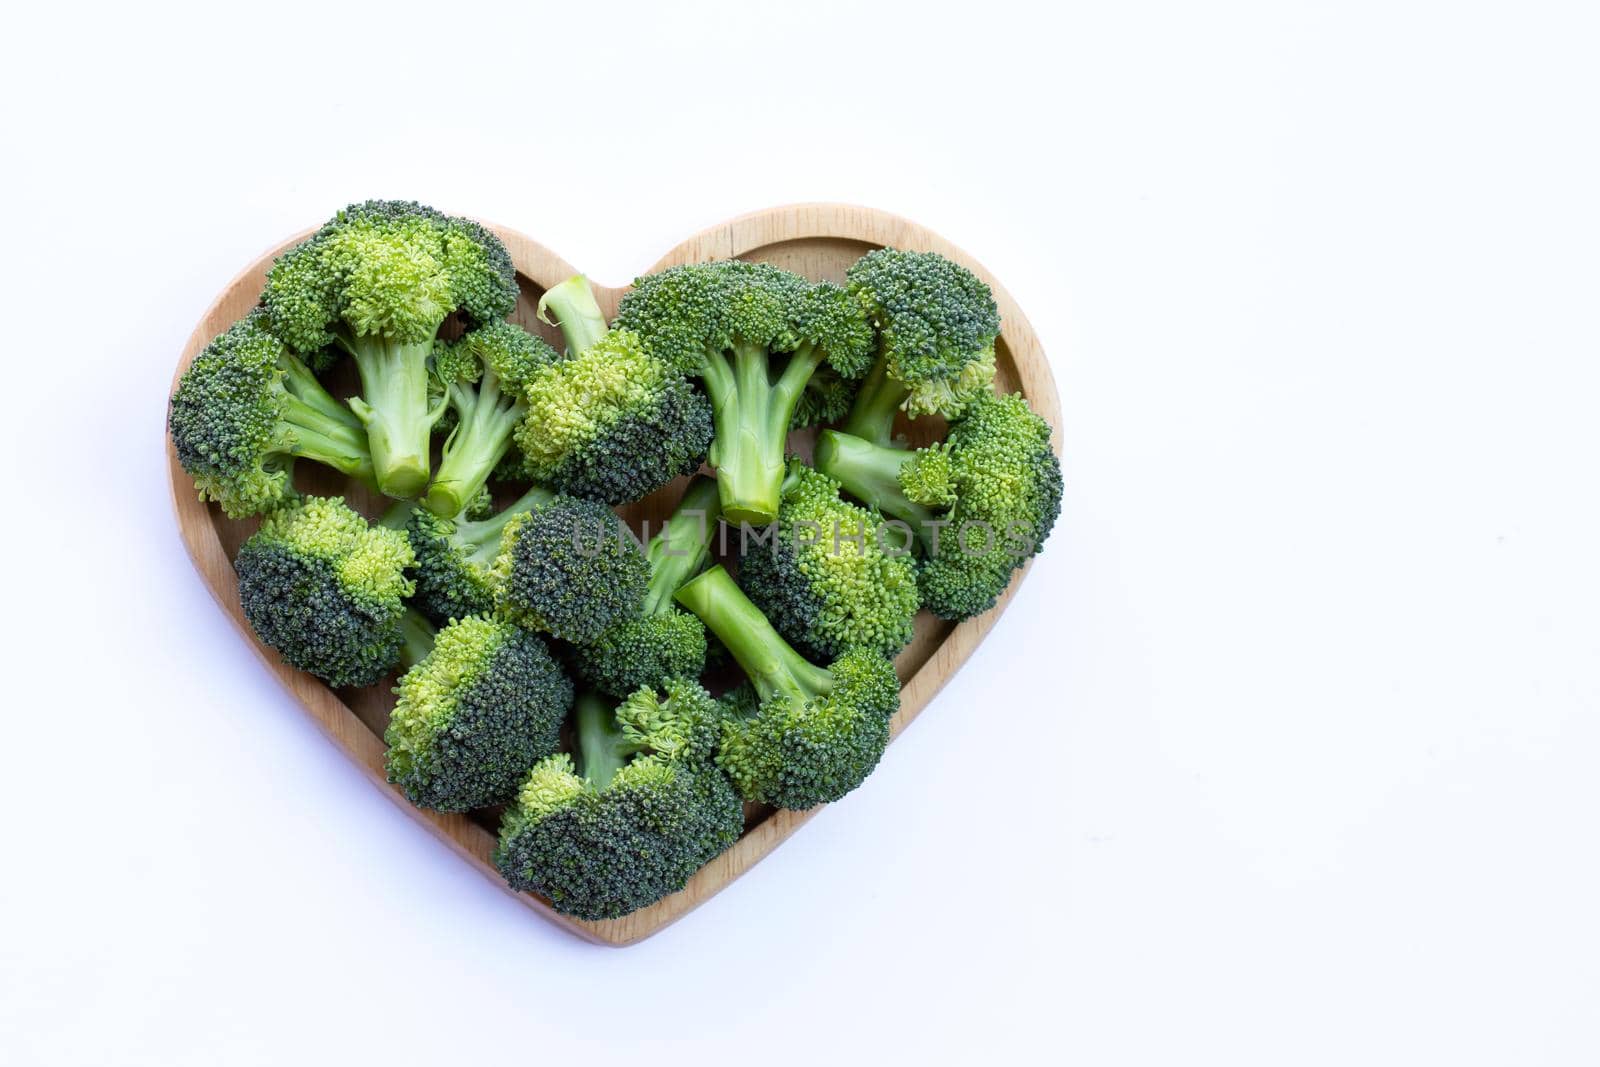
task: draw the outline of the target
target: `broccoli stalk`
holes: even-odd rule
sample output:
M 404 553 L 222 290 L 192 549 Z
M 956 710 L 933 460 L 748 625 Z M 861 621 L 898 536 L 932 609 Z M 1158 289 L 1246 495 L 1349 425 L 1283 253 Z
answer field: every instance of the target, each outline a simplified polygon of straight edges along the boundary
M 612 707 L 596 692 L 587 691 L 578 696 L 573 718 L 577 749 L 575 762 L 576 772 L 598 790 L 604 790 L 628 763 L 631 757 L 642 750 L 642 745 L 629 740 L 617 720 Z
M 429 452 L 432 429 L 446 409 L 447 403 L 430 404 L 427 359 L 433 347 L 433 336 L 419 342 L 402 342 L 378 335 L 357 336 L 341 330 L 336 333 L 337 342 L 355 361 L 361 381 L 361 395 L 349 398 L 349 405 L 365 427 L 380 487 L 390 496 L 413 496 L 427 483 L 430 466 Z
M 566 342 L 569 355 L 578 355 L 591 349 L 608 330 L 605 318 L 596 301 L 587 278 L 579 273 L 545 292 L 537 304 L 536 315 L 540 321 L 559 328 Z
M 398 622 L 402 641 L 399 654 L 399 663 L 402 668 L 410 669 L 425 660 L 433 649 L 437 634 L 435 627 L 417 610 L 408 607 Z
M 677 590 L 677 601 L 697 615 L 722 642 L 755 687 L 762 703 L 780 696 L 800 705 L 826 695 L 833 686 L 830 672 L 809 662 L 788 644 L 721 566 L 716 566 Z
M 733 347 L 731 363 L 723 353 L 712 353 L 707 360 L 706 385 L 711 397 L 715 432 L 710 458 L 721 484 L 724 510 L 732 521 L 761 525 L 772 522 L 781 504 L 781 486 L 786 466 L 787 435 L 793 415 L 813 372 L 822 363 L 823 351 L 815 344 L 804 344 L 795 350 L 775 382 L 772 377 L 772 361 L 763 347 L 740 341 Z
M 642 610 L 645 617 L 664 614 L 675 610 L 674 593 L 700 570 L 709 559 L 712 530 L 720 519 L 720 501 L 719 488 L 715 480 L 707 477 L 697 477 L 691 480 L 674 512 L 650 542 L 647 551 L 651 574 Z
M 801 810 L 838 799 L 866 780 L 888 744 L 890 719 L 899 706 L 899 686 L 891 661 L 873 649 L 852 646 L 823 669 L 801 656 L 779 634 L 721 566 L 714 566 L 680 588 L 675 596 L 723 642 L 753 684 L 759 701 L 753 713 L 726 721 L 717 762 L 747 800 Z
M 423 502 L 428 509 L 446 518 L 455 516 L 477 497 L 512 446 L 513 434 L 529 410 L 522 388 L 539 367 L 557 358 L 548 344 L 509 322 L 495 322 L 470 331 L 454 343 L 437 345 L 434 357 L 435 375 L 444 385 L 447 402 L 457 418 L 443 447 L 441 462 Z
M 901 485 L 902 469 L 918 453 L 833 430 L 822 430 L 817 439 L 814 455 L 815 468 L 838 481 L 844 490 L 881 514 L 906 523 L 924 553 L 933 552 L 935 532 L 941 527 L 940 510 L 912 500 Z

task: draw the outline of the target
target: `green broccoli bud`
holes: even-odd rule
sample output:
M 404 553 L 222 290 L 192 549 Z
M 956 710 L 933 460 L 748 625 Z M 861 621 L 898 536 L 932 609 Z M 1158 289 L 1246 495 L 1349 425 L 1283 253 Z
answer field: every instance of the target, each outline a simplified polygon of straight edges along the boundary
M 692 681 L 678 680 L 666 683 L 664 699 L 654 689 L 637 692 L 615 711 L 594 693 L 579 696 L 576 712 L 577 758 L 564 753 L 546 758 L 532 769 L 503 821 L 494 860 L 512 888 L 544 895 L 559 912 L 590 920 L 618 918 L 682 889 L 694 872 L 728 847 L 743 830 L 743 807 L 727 779 L 708 762 L 720 711 L 708 694 Z
M 243 544 L 235 561 L 242 609 L 255 634 L 292 666 L 319 676 L 333 686 L 372 685 L 398 662 L 403 642 L 404 598 L 412 594 L 414 585 L 405 573 L 415 559 L 403 532 L 370 525 L 339 498 L 309 498 L 268 515 L 257 532 Z
M 348 407 L 327 393 L 306 365 L 267 329 L 264 313 L 256 310 L 213 340 L 183 374 L 171 402 L 169 429 L 180 464 L 194 479 L 200 498 L 217 502 L 231 519 L 264 513 L 299 498 L 291 480 L 295 459 L 310 459 L 370 483 L 374 472 L 364 427 Z
M 387 775 L 416 805 L 454 813 L 510 800 L 533 764 L 557 750 L 561 726 L 572 706 L 573 688 L 543 640 L 527 630 L 489 618 L 476 616 L 452 622 L 433 636 L 425 623 L 419 624 L 431 638 L 423 650 L 412 646 L 402 658 L 412 664 L 397 685 L 398 700 L 385 733 Z
M 726 721 L 717 761 L 746 799 L 798 810 L 839 799 L 861 784 L 876 766 L 889 740 L 890 721 L 899 704 L 899 684 L 890 660 L 867 648 L 850 648 L 825 668 L 814 665 L 789 646 L 721 566 L 714 566 L 689 582 L 676 593 L 678 601 L 697 615 L 726 646 L 752 683 L 761 702 L 752 716 Z

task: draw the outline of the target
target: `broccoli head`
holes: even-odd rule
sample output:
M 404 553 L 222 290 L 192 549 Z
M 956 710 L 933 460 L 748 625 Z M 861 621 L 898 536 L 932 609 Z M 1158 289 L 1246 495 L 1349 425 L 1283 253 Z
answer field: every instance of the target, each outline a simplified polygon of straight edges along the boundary
M 201 499 L 216 501 L 230 518 L 242 518 L 266 512 L 298 498 L 291 476 L 297 458 L 311 459 L 371 483 L 373 470 L 364 427 L 347 406 L 330 395 L 302 361 L 268 330 L 263 311 L 256 310 L 213 340 L 183 374 L 171 402 L 169 428 L 179 461 L 194 480 Z
M 415 588 L 405 572 L 415 559 L 403 532 L 372 525 L 338 498 L 310 498 L 267 515 L 258 531 L 243 544 L 235 561 L 242 609 L 255 634 L 292 666 L 319 676 L 333 686 L 373 685 L 399 661 L 403 640 L 404 600 Z
M 509 254 L 498 238 L 471 220 L 448 216 L 412 201 L 370 201 L 345 208 L 313 235 L 275 260 L 262 295 L 274 332 L 298 352 L 311 354 L 334 344 L 354 358 L 361 380 L 361 393 L 350 405 L 366 428 L 378 487 L 392 497 L 415 497 L 428 481 L 430 432 L 445 406 L 430 400 L 428 362 L 440 325 L 458 310 L 474 325 L 504 318 L 513 308 L 519 292 Z
M 458 514 L 479 494 L 511 448 L 514 432 L 529 409 L 522 391 L 531 377 L 543 366 L 558 360 L 557 354 L 544 340 L 507 321 L 494 321 L 469 331 L 455 342 L 436 342 L 434 353 L 434 373 L 448 400 L 453 422 L 443 446 L 441 461 L 423 502 L 428 509 L 446 518 Z
M 1009 583 L 1013 572 L 1039 551 L 1059 515 L 1063 486 L 1060 464 L 1050 445 L 1051 428 L 1019 394 L 998 395 L 987 391 L 968 402 L 963 415 L 952 423 L 946 443 L 910 452 L 826 430 L 817 440 L 817 467 L 838 480 L 849 493 L 910 527 L 923 557 L 917 574 L 922 604 L 941 618 L 960 620 L 990 609 Z
M 896 410 L 903 410 L 912 417 L 929 414 L 957 417 L 968 400 L 986 390 L 995 375 L 994 343 L 1000 329 L 998 312 L 990 287 L 966 269 L 936 253 L 884 248 L 867 253 L 847 270 L 847 287 L 866 310 L 879 338 L 879 355 L 859 390 L 844 426 L 845 432 L 879 444 L 889 444 Z
M 561 726 L 572 706 L 573 688 L 543 640 L 525 629 L 479 615 L 454 621 L 435 634 L 420 617 L 412 615 L 402 660 L 410 665 L 396 687 L 398 699 L 385 734 L 387 776 L 418 806 L 454 813 L 510 800 L 531 766 L 558 749 Z
M 625 329 L 605 332 L 590 348 L 544 367 L 527 382 L 527 414 L 516 432 L 527 478 L 571 494 L 614 504 L 636 501 L 678 477 L 695 472 L 705 457 L 712 433 L 711 405 L 687 380 L 646 351 L 639 336 Z
M 649 578 L 650 566 L 634 536 L 610 509 L 593 500 L 542 492 L 542 501 L 512 517 L 504 526 L 497 556 L 487 572 L 496 610 L 505 618 L 580 645 L 594 641 L 612 625 L 638 616 Z
M 650 542 L 645 554 L 651 570 L 640 613 L 606 629 L 593 643 L 577 647 L 574 660 L 580 677 L 601 691 L 619 697 L 670 678 L 698 676 L 705 668 L 707 649 L 706 630 L 698 618 L 678 608 L 672 598 L 677 588 L 701 569 L 709 557 L 710 540 L 720 518 L 718 488 L 712 479 L 698 476 L 690 482 L 676 510 Z
M 474 519 L 469 511 L 447 519 L 424 507 L 401 504 L 392 510 L 394 524 L 402 526 L 416 555 L 416 592 L 412 602 L 431 621 L 439 626 L 449 621 L 494 611 L 494 590 L 490 572 L 499 553 L 503 531 L 511 519 L 555 498 L 550 491 L 536 486 L 503 510 Z
M 863 782 L 879 761 L 889 739 L 890 721 L 899 704 L 899 684 L 891 661 L 869 648 L 850 648 L 825 668 L 814 665 L 789 646 L 721 566 L 714 566 L 678 589 L 677 600 L 696 614 L 725 645 L 749 679 L 759 700 L 752 714 L 725 722 L 717 762 L 747 799 L 801 811 L 840 798 Z
M 575 718 L 576 758 L 563 752 L 535 765 L 503 820 L 494 861 L 513 888 L 545 895 L 559 912 L 590 920 L 618 918 L 682 889 L 694 872 L 732 844 L 743 830 L 743 806 L 725 776 L 709 762 L 720 716 L 716 703 L 695 682 L 676 680 L 666 684 L 664 697 L 653 689 L 640 689 L 614 711 L 593 692 L 578 697 Z
M 739 565 L 739 584 L 780 633 L 806 655 L 830 659 L 857 645 L 892 657 L 908 644 L 914 635 L 914 617 L 919 605 L 915 564 L 908 552 L 887 551 L 878 536 L 879 518 L 864 509 L 840 499 L 838 482 L 792 458 L 776 528 L 766 537 L 749 545 Z
M 732 260 L 679 266 L 637 280 L 618 308 L 617 326 L 639 333 L 647 349 L 681 374 L 699 377 L 711 401 L 714 434 L 708 459 L 717 470 L 724 515 L 732 522 L 766 526 L 776 518 L 784 473 L 786 437 L 812 377 L 825 364 L 845 379 L 859 378 L 871 363 L 872 333 L 861 304 L 839 287 L 826 283 L 814 285 L 799 276 L 769 265 Z

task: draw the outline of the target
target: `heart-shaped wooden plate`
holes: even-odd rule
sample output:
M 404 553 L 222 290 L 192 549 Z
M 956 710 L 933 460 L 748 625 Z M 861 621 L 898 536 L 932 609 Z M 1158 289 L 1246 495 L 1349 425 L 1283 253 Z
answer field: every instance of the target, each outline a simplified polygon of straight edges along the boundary
M 938 252 L 970 268 L 993 288 L 1003 323 L 997 346 L 998 389 L 1024 392 L 1034 409 L 1055 427 L 1059 451 L 1059 404 L 1050 370 L 1032 330 L 1015 302 L 981 265 L 937 235 L 904 219 L 861 207 L 821 204 L 780 207 L 747 215 L 702 232 L 668 253 L 650 271 L 678 264 L 733 257 L 770 262 L 816 280 L 842 281 L 845 269 L 866 251 L 885 246 Z M 398 804 L 499 885 L 505 885 L 490 859 L 495 841 L 495 819 L 488 815 L 444 815 L 415 808 L 385 779 L 383 733 L 394 700 L 388 686 L 333 691 L 313 676 L 291 669 L 253 637 L 241 611 L 231 559 L 257 523 L 228 520 L 216 507 L 202 504 L 168 440 L 169 467 L 179 530 L 201 575 L 218 602 L 280 680 L 334 740 Z M 514 894 L 533 909 L 587 939 L 609 945 L 628 945 L 664 928 L 740 876 L 808 820 L 813 813 L 752 808 L 743 837 L 694 876 L 684 890 L 623 918 L 589 923 L 558 914 L 541 897 Z M 1021 582 L 1025 569 L 991 611 L 956 625 L 920 614 L 914 642 L 895 661 L 902 684 L 902 702 L 891 729 L 896 736 L 917 716 L 988 632 Z M 272 259 L 306 235 L 301 233 L 265 254 L 241 272 L 210 307 L 184 347 L 173 383 L 208 342 L 257 304 Z M 556 333 L 535 319 L 534 308 L 544 289 L 578 272 L 531 238 L 493 225 L 511 253 L 523 293 L 512 319 L 559 345 Z M 371 516 L 382 512 L 382 501 L 320 468 L 300 483 L 311 492 L 340 493 Z M 619 512 L 630 522 L 655 521 L 669 513 L 682 489 L 677 483 Z M 919 444 L 943 435 L 937 419 L 901 420 L 900 430 Z M 625 289 L 594 285 L 600 306 L 611 317 Z M 793 446 L 808 455 L 812 434 L 795 434 Z

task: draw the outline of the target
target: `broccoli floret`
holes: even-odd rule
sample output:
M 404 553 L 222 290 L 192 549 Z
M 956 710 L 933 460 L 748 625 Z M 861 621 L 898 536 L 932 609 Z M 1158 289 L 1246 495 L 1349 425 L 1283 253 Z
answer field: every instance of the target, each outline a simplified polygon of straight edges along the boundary
M 508 322 L 496 321 L 468 331 L 456 342 L 435 344 L 434 373 L 447 394 L 454 423 L 443 446 L 441 460 L 424 500 L 425 507 L 441 516 L 453 517 L 479 494 L 512 445 L 513 433 L 529 409 L 522 391 L 531 377 L 543 366 L 559 359 L 547 342 Z
M 527 478 L 562 491 L 615 505 L 639 499 L 677 477 L 694 472 L 705 458 L 712 434 L 711 406 L 704 396 L 662 360 L 647 352 L 638 334 L 622 329 L 607 331 L 586 279 L 579 275 L 547 292 L 539 304 L 539 314 L 555 313 L 568 341 L 567 356 L 540 369 L 527 383 L 527 413 L 516 433 Z
M 549 756 L 533 768 L 502 824 L 495 862 L 512 888 L 544 894 L 558 911 L 588 920 L 619 918 L 683 888 L 692 874 L 734 842 L 743 829 L 743 805 L 724 775 L 708 762 L 720 712 L 707 693 L 692 681 L 678 680 L 666 684 L 664 699 L 653 689 L 639 690 L 614 711 L 595 693 L 579 696 L 575 716 L 578 754 Z
M 479 519 L 462 514 L 452 519 L 442 517 L 425 508 L 404 503 L 392 508 L 384 523 L 404 528 L 416 556 L 416 593 L 412 601 L 428 619 L 440 626 L 451 620 L 489 613 L 494 609 L 494 591 L 489 572 L 499 553 L 503 531 L 513 518 L 555 498 L 553 493 L 541 487 L 534 487 L 506 509 Z
M 410 666 L 397 685 L 398 700 L 385 733 L 387 776 L 418 806 L 454 813 L 510 800 L 531 766 L 558 749 L 561 726 L 573 704 L 573 688 L 543 640 L 525 629 L 479 615 L 452 622 L 436 634 L 418 614 L 408 611 L 403 661 Z
M 861 383 L 843 376 L 829 366 L 823 365 L 816 370 L 808 381 L 791 418 L 791 429 L 820 426 L 837 422 L 848 414 Z
M 697 677 L 704 669 L 708 650 L 704 626 L 696 617 L 678 608 L 672 599 L 676 589 L 706 565 L 712 534 L 720 519 L 718 488 L 713 480 L 699 476 L 691 481 L 673 514 L 651 540 L 645 553 L 651 569 L 640 615 L 608 628 L 597 640 L 576 650 L 575 661 L 580 677 L 603 692 L 619 697 L 671 677 Z
M 679 602 L 695 613 L 726 646 L 754 686 L 760 702 L 752 716 L 726 721 L 717 762 L 747 799 L 798 810 L 839 799 L 860 784 L 876 766 L 888 742 L 890 720 L 899 705 L 899 685 L 891 661 L 869 649 L 852 647 L 825 668 L 810 663 L 785 641 L 721 566 L 713 567 L 684 585 L 676 595 Z
M 620 621 L 639 616 L 651 569 L 637 540 L 610 509 L 595 501 L 545 492 L 546 500 L 512 517 L 504 526 L 497 555 L 487 574 L 497 612 L 515 622 L 577 644 L 591 643 Z
M 1050 446 L 1051 428 L 1018 393 L 1000 396 L 987 391 L 969 402 L 962 417 L 953 422 L 945 444 L 909 452 L 827 430 L 819 438 L 816 453 L 817 468 L 838 479 L 849 493 L 911 527 L 924 558 L 919 567 L 918 582 L 924 606 L 942 618 L 960 620 L 990 609 L 1009 583 L 1013 572 L 1041 549 L 1059 514 L 1063 485 L 1059 462 Z
M 970 399 L 986 390 L 995 375 L 994 343 L 999 331 L 998 311 L 990 288 L 968 270 L 937 254 L 884 248 L 866 254 L 847 270 L 847 287 L 866 310 L 879 336 L 879 355 L 862 384 L 843 428 L 849 434 L 880 444 L 890 443 L 895 412 L 903 409 L 911 418 L 932 413 L 955 418 Z
M 267 329 L 264 314 L 257 309 L 213 340 L 184 373 L 170 404 L 169 429 L 180 463 L 194 480 L 201 499 L 216 501 L 230 518 L 243 518 L 265 512 L 297 499 L 291 472 L 296 458 L 312 459 L 371 483 L 373 470 L 364 427 L 347 406 L 327 393 L 304 363 Z
M 792 458 L 777 526 L 770 536 L 750 544 L 740 562 L 738 583 L 776 629 L 805 655 L 830 659 L 857 645 L 891 657 L 911 642 L 914 632 L 913 620 L 919 605 L 916 570 L 912 557 L 892 542 L 887 553 L 877 534 L 880 520 L 869 511 L 840 499 L 838 482 Z
M 430 402 L 428 359 L 441 324 L 457 310 L 476 325 L 504 318 L 512 309 L 519 293 L 509 255 L 500 240 L 475 222 L 448 216 L 414 202 L 370 201 L 345 208 L 308 239 L 279 257 L 269 273 L 263 299 L 275 333 L 300 353 L 314 353 L 334 343 L 354 359 L 361 377 L 361 395 L 349 403 L 367 430 L 377 484 L 388 495 L 405 498 L 419 494 L 428 480 L 430 432 L 445 406 Z
M 255 634 L 292 666 L 319 676 L 333 686 L 372 685 L 399 661 L 403 639 L 404 599 L 414 591 L 406 572 L 415 559 L 403 532 L 370 525 L 339 498 L 309 498 L 268 515 L 259 530 L 243 544 L 235 561 L 242 609 Z
M 700 377 L 712 404 L 714 435 L 708 459 L 717 470 L 724 515 L 732 522 L 766 526 L 776 518 L 784 473 L 786 437 L 809 380 L 824 362 L 844 378 L 859 378 L 871 362 L 872 333 L 861 304 L 836 285 L 810 283 L 799 276 L 769 265 L 730 260 L 674 267 L 638 280 L 620 304 L 616 325 L 639 333 L 649 351 L 683 374 Z

